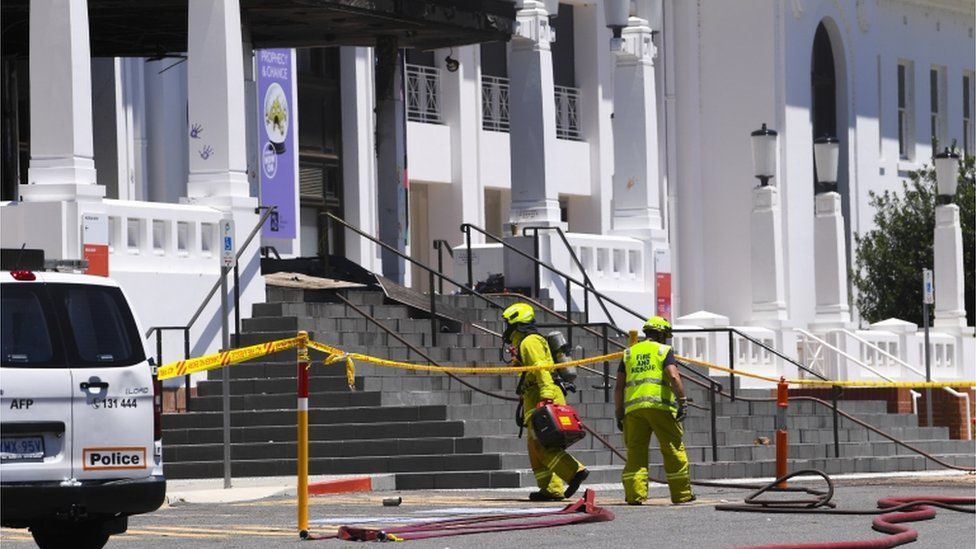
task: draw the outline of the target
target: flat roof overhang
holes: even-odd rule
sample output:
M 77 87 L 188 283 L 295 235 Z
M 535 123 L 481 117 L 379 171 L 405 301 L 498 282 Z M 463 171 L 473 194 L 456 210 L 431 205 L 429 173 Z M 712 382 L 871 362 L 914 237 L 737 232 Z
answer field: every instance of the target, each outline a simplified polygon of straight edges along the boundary
M 336 46 L 373 46 L 379 36 L 396 36 L 403 48 L 433 49 L 493 41 L 508 41 L 513 31 L 516 16 L 512 0 L 240 0 L 243 25 L 254 48 Z M 88 0 L 89 21 L 92 57 L 149 57 L 173 55 L 187 50 L 187 2 L 193 0 Z M 26 56 L 29 48 L 29 0 L 2 0 L 2 55 Z

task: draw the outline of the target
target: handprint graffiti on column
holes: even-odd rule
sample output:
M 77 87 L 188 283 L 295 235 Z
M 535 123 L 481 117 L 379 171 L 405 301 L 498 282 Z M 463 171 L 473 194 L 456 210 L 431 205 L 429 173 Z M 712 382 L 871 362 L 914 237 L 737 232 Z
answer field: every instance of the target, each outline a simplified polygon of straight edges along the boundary
M 213 147 L 209 145 L 205 145 L 203 149 L 199 150 L 198 153 L 203 160 L 208 160 L 214 153 Z

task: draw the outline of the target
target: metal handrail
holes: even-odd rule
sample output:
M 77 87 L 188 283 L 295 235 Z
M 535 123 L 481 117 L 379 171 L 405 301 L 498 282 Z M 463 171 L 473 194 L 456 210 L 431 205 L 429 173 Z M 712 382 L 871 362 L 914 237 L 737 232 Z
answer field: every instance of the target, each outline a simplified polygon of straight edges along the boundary
M 157 334 L 157 362 L 162 365 L 162 332 L 169 330 L 182 330 L 184 334 L 184 359 L 188 359 L 190 354 L 190 330 L 218 290 L 225 275 L 222 267 L 220 276 L 185 326 L 155 326 L 148 329 L 145 334 L 145 338 L 149 338 L 155 330 Z M 260 206 L 256 208 L 255 213 L 265 210 L 259 220 L 235 255 L 235 315 L 239 315 L 239 303 L 237 298 L 239 290 L 236 278 L 236 261 L 241 257 L 272 212 L 276 210 L 278 206 Z M 184 384 L 186 408 L 190 409 L 190 375 L 186 374 L 184 378 Z M 235 319 L 235 328 L 239 335 L 239 328 Z
M 474 224 L 468 223 L 464 223 L 460 226 L 460 230 L 465 233 L 468 256 L 466 259 L 468 271 L 468 280 L 469 286 L 473 287 L 473 273 L 471 259 L 471 243 L 470 230 L 473 229 L 490 239 L 502 245 L 505 249 L 510 250 L 540 266 L 544 267 L 555 274 L 569 282 L 585 287 L 585 283 L 534 257 L 505 242 L 499 237 Z M 591 290 L 594 294 L 604 299 L 608 302 L 624 311 L 641 320 L 641 322 L 646 321 L 646 317 L 615 300 L 596 290 Z
M 561 227 L 557 226 L 530 226 L 522 228 L 522 235 L 527 236 L 528 231 L 534 231 L 534 236 L 535 248 L 538 255 L 538 239 L 539 231 L 546 230 L 555 230 L 564 244 L 572 259 L 582 275 L 584 283 L 584 316 L 587 321 L 589 320 L 589 290 L 596 292 L 596 288 Z M 601 296 L 597 294 L 597 299 L 598 303 L 611 324 L 617 324 L 606 306 Z M 540 283 L 538 279 L 538 269 L 536 269 L 536 286 L 538 287 Z M 567 295 L 567 303 L 569 303 L 571 296 Z
M 436 346 L 437 323 L 436 302 L 434 290 L 435 278 L 453 284 L 465 292 L 475 296 L 497 308 L 502 308 L 501 305 L 486 297 L 472 288 L 468 288 L 452 278 L 442 274 L 421 262 L 401 252 L 388 244 L 352 225 L 330 212 L 326 212 L 325 215 L 348 229 L 380 246 L 390 252 L 427 272 L 429 277 L 430 297 L 431 335 L 432 341 Z
M 442 251 L 446 249 L 449 255 L 453 258 L 454 254 L 449 242 L 443 239 L 435 239 L 433 242 L 433 246 L 437 253 L 437 258 L 438 272 L 443 273 L 443 262 Z M 443 279 L 438 280 L 438 293 L 443 294 Z

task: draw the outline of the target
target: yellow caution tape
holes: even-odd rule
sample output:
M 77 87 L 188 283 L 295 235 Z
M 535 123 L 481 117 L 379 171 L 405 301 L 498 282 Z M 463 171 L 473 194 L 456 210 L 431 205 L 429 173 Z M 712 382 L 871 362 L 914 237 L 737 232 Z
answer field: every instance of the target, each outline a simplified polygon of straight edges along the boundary
M 526 366 L 502 365 L 475 366 L 473 367 L 424 365 L 400 361 L 391 360 L 358 353 L 345 353 L 340 349 L 314 341 L 308 341 L 308 347 L 330 355 L 324 362 L 327 365 L 343 360 L 356 360 L 382 366 L 417 371 L 445 373 L 486 374 L 507 374 L 557 369 L 573 366 L 580 366 L 621 359 L 624 353 L 620 352 L 549 365 Z
M 158 369 L 158 378 L 162 380 L 232 365 L 296 347 L 304 343 L 310 348 L 329 355 L 322 362 L 326 365 L 344 362 L 348 385 L 353 389 L 355 382 L 355 368 L 354 359 L 380 366 L 425 372 L 475 374 L 508 374 L 549 370 L 574 366 L 583 366 L 622 359 L 623 352 L 613 353 L 549 365 L 522 366 L 512 365 L 460 366 L 443 366 L 425 365 L 386 359 L 359 353 L 345 353 L 340 349 L 315 341 L 307 340 L 304 334 L 297 337 L 268 342 L 187 360 L 167 364 Z M 968 380 L 930 382 L 921 381 L 915 382 L 854 381 L 798 379 L 788 379 L 787 383 L 794 385 L 822 386 L 864 387 L 924 388 L 967 387 L 976 386 L 976 381 Z M 705 361 L 676 355 L 679 360 L 716 370 L 773 383 L 780 382 L 777 378 L 729 368 Z
M 969 387 L 976 386 L 976 381 L 968 380 L 929 382 L 924 381 L 906 382 L 872 381 L 858 380 L 845 381 L 837 380 L 802 379 L 786 379 L 787 384 L 795 385 L 856 387 L 877 388 L 942 388 Z M 739 370 L 735 370 L 704 361 L 676 355 L 677 359 L 681 361 L 696 364 L 712 369 L 778 384 L 780 379 Z
M 167 364 L 159 368 L 157 376 L 159 380 L 163 380 L 199 372 L 211 370 L 232 365 L 296 347 L 304 340 L 301 336 L 254 345 Z

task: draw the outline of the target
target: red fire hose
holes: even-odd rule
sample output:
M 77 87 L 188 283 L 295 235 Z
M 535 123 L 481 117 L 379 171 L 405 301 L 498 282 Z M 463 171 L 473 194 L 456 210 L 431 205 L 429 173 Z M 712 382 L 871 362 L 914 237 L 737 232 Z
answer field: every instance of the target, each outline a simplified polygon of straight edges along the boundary
M 411 540 L 492 532 L 531 529 L 591 522 L 611 521 L 615 516 L 610 510 L 595 506 L 595 493 L 588 488 L 580 500 L 556 511 L 533 513 L 518 513 L 498 515 L 482 515 L 434 521 L 382 529 L 341 526 L 336 534 L 327 536 L 311 536 L 307 539 L 340 539 L 350 541 L 388 541 Z
M 868 540 L 832 542 L 794 543 L 739 547 L 735 549 L 885 549 L 917 541 L 918 531 L 901 523 L 933 519 L 936 514 L 935 507 L 966 513 L 976 513 L 976 509 L 967 506 L 976 505 L 976 497 L 914 496 L 884 498 L 878 501 L 878 508 L 865 510 L 847 509 L 836 509 L 830 499 L 833 492 L 833 485 L 829 476 L 819 470 L 802 470 L 781 477 L 747 497 L 744 504 L 717 505 L 715 510 L 746 512 L 821 514 L 844 515 L 879 515 L 873 520 L 872 528 L 889 536 Z M 816 474 L 828 482 L 827 496 L 813 500 L 762 500 L 758 496 L 794 476 Z

